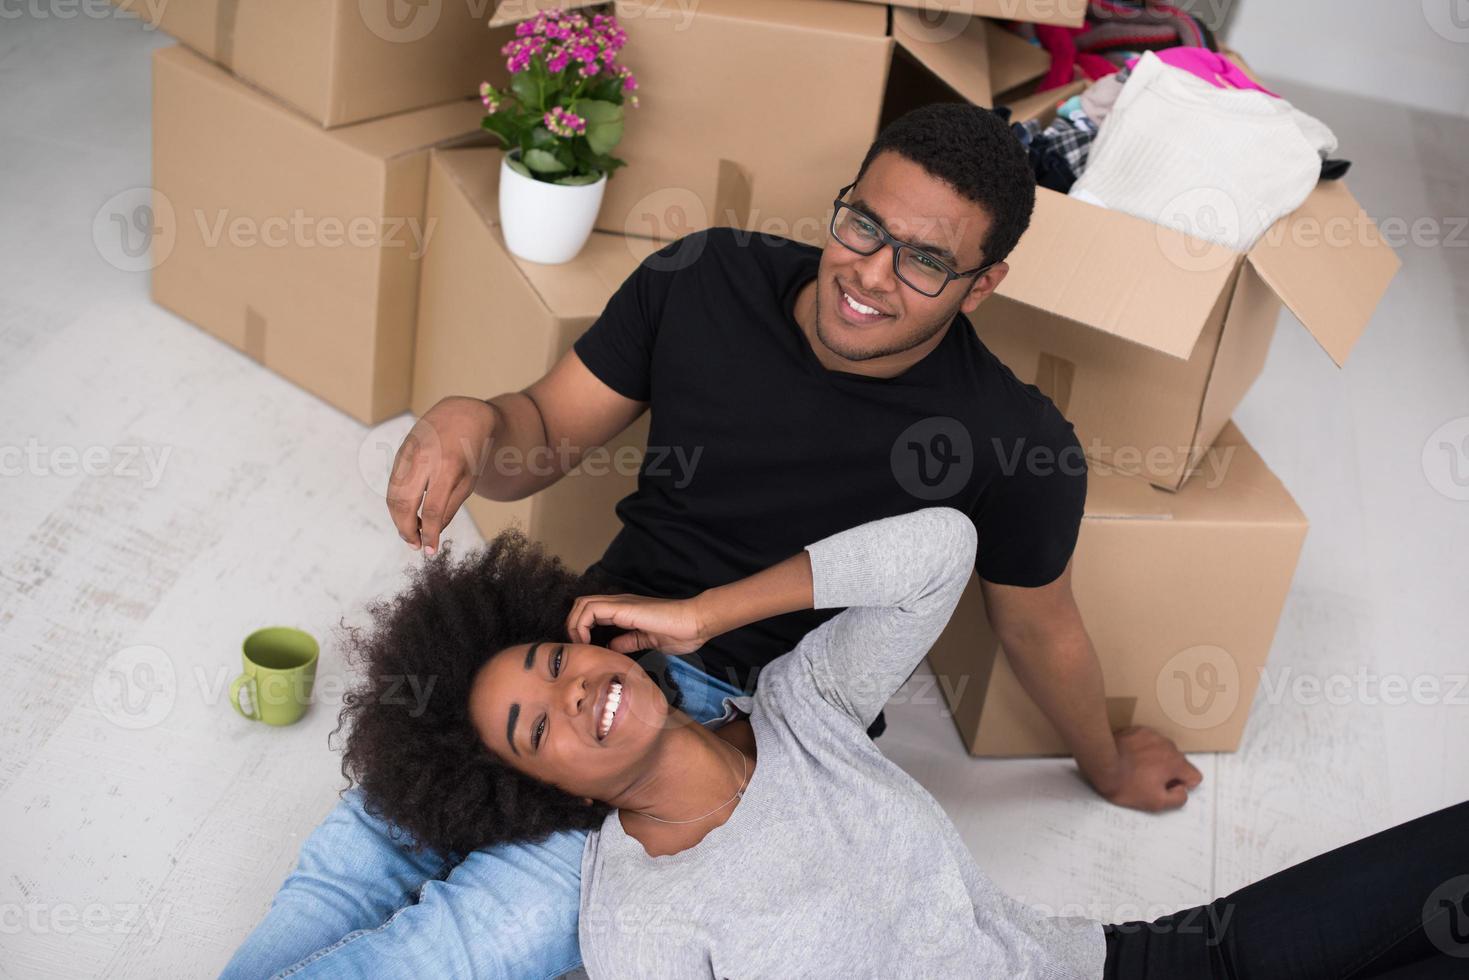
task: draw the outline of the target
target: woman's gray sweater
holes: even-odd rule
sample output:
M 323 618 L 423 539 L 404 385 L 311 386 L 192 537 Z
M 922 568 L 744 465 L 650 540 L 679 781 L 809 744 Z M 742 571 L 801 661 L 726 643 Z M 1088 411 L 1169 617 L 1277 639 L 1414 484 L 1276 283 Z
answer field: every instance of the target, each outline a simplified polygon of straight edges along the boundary
M 1100 922 L 1044 916 L 1001 893 L 975 863 L 952 823 L 931 795 L 875 747 L 865 730 L 941 633 L 973 569 L 976 541 L 971 521 L 955 509 L 933 508 L 862 525 L 809 546 L 816 608 L 846 608 L 761 671 L 755 696 L 725 699 L 726 713 L 711 728 L 748 712 L 756 740 L 757 766 L 745 794 L 725 823 L 684 852 L 654 858 L 623 830 L 615 811 L 589 839 L 583 856 L 579 937 L 586 968 L 593 980 L 720 978 L 1038 978 L 1101 978 L 1106 951 Z

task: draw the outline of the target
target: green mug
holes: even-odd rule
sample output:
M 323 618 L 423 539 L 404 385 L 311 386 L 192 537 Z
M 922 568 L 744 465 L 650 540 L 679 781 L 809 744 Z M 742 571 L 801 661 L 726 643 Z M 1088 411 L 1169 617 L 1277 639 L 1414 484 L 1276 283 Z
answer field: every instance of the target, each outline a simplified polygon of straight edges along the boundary
M 245 718 L 276 726 L 291 725 L 303 716 L 309 704 L 319 653 L 318 643 L 310 634 L 288 627 L 272 627 L 255 631 L 245 639 L 242 653 L 243 673 L 232 682 L 229 697 L 236 711 Z M 247 711 L 240 703 L 240 690 L 248 687 L 251 710 Z

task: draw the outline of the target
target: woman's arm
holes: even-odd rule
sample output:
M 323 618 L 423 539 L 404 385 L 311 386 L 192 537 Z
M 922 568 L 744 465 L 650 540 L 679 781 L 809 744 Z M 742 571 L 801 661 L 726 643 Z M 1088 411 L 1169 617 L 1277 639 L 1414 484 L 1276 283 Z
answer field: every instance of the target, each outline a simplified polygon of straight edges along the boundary
M 667 653 L 683 654 L 692 652 L 717 635 L 778 615 L 813 607 L 813 587 L 811 561 L 805 550 L 753 575 L 727 585 L 715 587 L 687 600 L 656 599 L 634 595 L 584 596 L 577 599 L 568 618 L 568 634 L 575 642 L 590 642 L 590 628 L 596 625 L 611 625 L 627 631 L 611 640 L 610 649 L 628 654 L 645 649 L 657 649 Z
M 977 534 L 968 517 L 948 507 L 930 509 L 874 521 L 815 542 L 797 555 L 748 578 L 709 590 L 689 600 L 661 600 L 632 596 L 590 596 L 577 600 L 567 623 L 573 640 L 588 642 L 592 625 L 613 625 L 629 631 L 611 641 L 610 648 L 627 653 L 653 648 L 676 654 L 691 653 L 716 635 L 765 618 L 805 608 L 846 608 L 842 614 L 806 636 L 790 655 L 806 664 L 822 697 L 867 725 L 925 655 L 946 624 L 973 569 Z

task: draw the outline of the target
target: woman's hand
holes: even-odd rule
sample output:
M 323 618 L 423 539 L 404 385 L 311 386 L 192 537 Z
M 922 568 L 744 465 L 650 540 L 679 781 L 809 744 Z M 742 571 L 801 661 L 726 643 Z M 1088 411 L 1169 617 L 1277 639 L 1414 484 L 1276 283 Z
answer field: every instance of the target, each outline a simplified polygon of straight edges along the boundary
M 646 649 L 655 649 L 668 654 L 687 654 L 699 649 L 714 635 L 705 623 L 698 597 L 684 600 L 659 599 L 626 594 L 581 596 L 576 600 L 567 621 L 567 634 L 574 642 L 589 643 L 591 627 L 609 625 L 626 631 L 610 640 L 609 649 L 628 655 Z

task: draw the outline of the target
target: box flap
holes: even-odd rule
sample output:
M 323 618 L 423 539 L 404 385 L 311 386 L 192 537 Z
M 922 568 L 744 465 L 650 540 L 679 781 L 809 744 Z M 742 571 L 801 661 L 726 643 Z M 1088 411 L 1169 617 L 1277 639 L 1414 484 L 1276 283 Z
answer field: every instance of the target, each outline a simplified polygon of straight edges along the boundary
M 1322 181 L 1296 212 L 1277 221 L 1249 253 L 1250 264 L 1340 367 L 1360 337 L 1401 262 L 1342 181 Z
M 1241 258 L 1238 253 L 1126 214 L 1098 207 L 1040 187 L 1031 224 L 1008 260 L 1009 271 L 997 291 L 1012 299 L 1179 358 L 1187 358 Z
M 876 4 L 890 3 L 896 9 L 906 8 L 923 10 L 931 17 L 938 16 L 951 23 L 958 17 L 984 17 L 1077 27 L 1083 26 L 1087 8 L 1087 0 L 862 0 L 862 2 Z
M 477 100 L 465 99 L 340 127 L 328 131 L 344 143 L 372 156 L 384 159 L 390 159 L 449 142 L 493 143 L 494 137 L 480 127 L 484 109 Z
M 740 19 L 764 21 L 829 32 L 881 35 L 885 33 L 886 19 L 883 11 L 854 6 L 846 0 L 699 0 L 695 3 L 647 0 L 618 0 L 616 11 L 618 18 L 629 19 L 636 17 L 665 19 L 680 24 L 693 17 L 731 17 Z M 573 9 L 598 5 L 606 0 L 501 0 L 488 24 L 492 29 L 525 20 L 540 12 L 557 8 Z
M 513 257 L 515 263 L 550 313 L 563 319 L 595 317 L 601 313 L 609 297 L 643 259 L 661 246 L 658 242 L 606 233 L 594 232 L 581 252 L 570 262 L 554 265 L 540 264 Z M 502 152 L 495 148 L 469 148 L 434 151 L 435 162 L 487 225 L 498 226 L 498 194 Z M 495 237 L 504 245 L 498 230 Z
M 988 33 L 995 33 L 983 18 L 968 17 L 960 30 L 947 23 L 936 26 L 916 10 L 895 7 L 892 11 L 892 35 L 896 43 L 907 51 L 926 68 L 951 87 L 966 100 L 978 106 L 991 107 L 996 89 L 992 83 Z
M 1095 460 L 1089 460 L 1088 489 L 1084 513 L 1086 520 L 1164 520 L 1193 523 L 1307 526 L 1306 518 L 1284 486 L 1231 421 L 1226 425 L 1193 474 L 1176 493 L 1150 485 L 1143 477 L 1128 474 Z
M 491 29 L 516 23 L 530 18 L 538 13 L 558 9 L 575 9 L 597 5 L 605 0 L 500 0 L 488 24 Z
M 1285 487 L 1231 420 L 1199 463 L 1199 467 L 1172 497 L 1174 520 L 1194 522 L 1285 525 L 1306 528 L 1307 519 Z
M 593 232 L 582 251 L 570 262 L 557 265 L 544 265 L 516 258 L 515 262 L 550 311 L 562 319 L 593 319 L 602 313 L 610 297 L 646 256 L 661 247 L 659 242 L 641 238 L 631 238 L 604 232 Z
M 989 25 L 986 32 L 991 84 L 995 94 L 1003 93 L 1043 76 L 1049 71 L 1051 57 L 1048 52 L 998 25 Z
M 1095 460 L 1089 460 L 1087 492 L 1084 513 L 1086 519 L 1166 520 L 1172 517 L 1169 494 L 1154 487 L 1141 477 L 1127 474 Z

